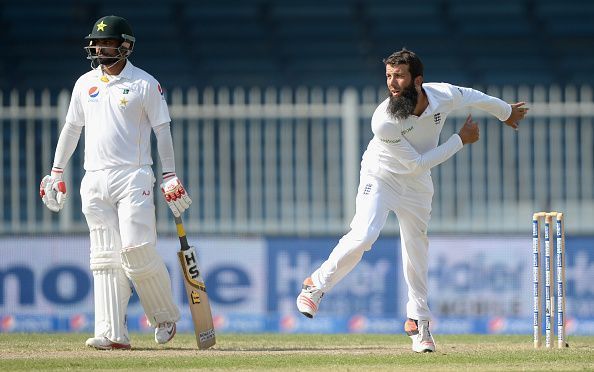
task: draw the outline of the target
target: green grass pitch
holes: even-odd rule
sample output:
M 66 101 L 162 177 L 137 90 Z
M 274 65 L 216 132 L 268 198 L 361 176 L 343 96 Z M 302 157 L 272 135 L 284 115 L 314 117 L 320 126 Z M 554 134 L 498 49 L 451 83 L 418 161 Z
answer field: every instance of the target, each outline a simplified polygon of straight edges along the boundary
M 0 371 L 32 370 L 85 370 L 89 369 L 138 371 L 155 370 L 269 370 L 292 371 L 415 371 L 461 371 L 537 371 L 548 370 L 563 371 L 592 370 L 594 366 L 594 337 L 569 337 L 570 348 L 561 350 L 533 349 L 531 336 L 453 335 L 435 335 L 437 347 L 436 353 L 417 354 L 410 351 L 410 340 L 402 334 L 384 335 L 342 334 L 336 335 L 296 334 L 217 334 L 217 345 L 209 350 L 197 350 L 193 334 L 179 334 L 167 345 L 157 345 L 150 334 L 132 334 L 132 351 L 99 351 L 85 347 L 84 343 L 89 334 L 0 334 Z

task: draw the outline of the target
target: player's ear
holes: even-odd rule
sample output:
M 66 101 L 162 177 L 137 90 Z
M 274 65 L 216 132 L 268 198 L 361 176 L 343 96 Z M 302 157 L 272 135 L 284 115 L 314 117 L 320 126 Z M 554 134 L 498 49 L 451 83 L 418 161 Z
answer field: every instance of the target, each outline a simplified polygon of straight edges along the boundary
M 420 87 L 422 86 L 423 82 L 423 77 L 424 76 L 421 75 L 417 76 L 414 80 L 414 82 L 415 86 Z
M 120 45 L 118 49 L 123 56 L 127 57 L 131 54 L 132 50 L 132 44 L 130 41 L 124 40 Z

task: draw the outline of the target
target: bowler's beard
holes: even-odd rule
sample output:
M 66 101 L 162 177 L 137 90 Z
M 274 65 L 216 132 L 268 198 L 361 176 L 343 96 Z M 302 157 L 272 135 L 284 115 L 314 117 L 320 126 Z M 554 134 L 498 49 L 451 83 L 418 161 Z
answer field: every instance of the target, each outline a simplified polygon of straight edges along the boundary
M 393 96 L 390 92 L 389 102 L 387 110 L 390 115 L 394 118 L 400 120 L 404 120 L 410 116 L 413 113 L 418 101 L 418 93 L 413 84 L 412 84 L 408 87 L 407 87 L 401 91 L 399 96 Z

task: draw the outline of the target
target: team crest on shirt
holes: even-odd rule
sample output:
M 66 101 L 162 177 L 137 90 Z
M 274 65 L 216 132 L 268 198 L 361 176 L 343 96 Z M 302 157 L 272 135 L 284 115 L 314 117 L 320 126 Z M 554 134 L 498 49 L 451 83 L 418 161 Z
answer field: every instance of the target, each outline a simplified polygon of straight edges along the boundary
M 89 98 L 89 102 L 96 102 L 98 101 L 99 89 L 97 86 L 92 86 L 88 91 Z
M 124 97 L 122 97 L 119 102 L 119 105 L 120 109 L 123 109 L 127 107 L 127 104 L 130 102 Z
M 441 121 L 441 115 L 440 113 L 436 113 L 435 115 L 434 113 L 434 123 L 435 125 L 439 125 Z
M 369 195 L 371 193 L 372 187 L 373 185 L 371 183 L 367 183 L 369 184 L 366 184 L 363 191 L 363 195 Z

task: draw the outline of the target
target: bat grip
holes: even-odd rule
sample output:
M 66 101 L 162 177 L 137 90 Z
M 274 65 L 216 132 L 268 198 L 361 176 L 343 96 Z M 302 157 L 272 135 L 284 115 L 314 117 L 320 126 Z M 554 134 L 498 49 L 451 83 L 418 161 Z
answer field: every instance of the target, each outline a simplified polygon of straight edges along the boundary
M 180 242 L 182 251 L 186 251 L 186 250 L 190 249 L 189 243 L 188 242 L 186 236 L 181 236 L 183 237 L 179 237 Z
M 176 224 L 177 229 L 177 233 L 180 241 L 182 251 L 188 250 L 190 248 L 183 225 L 183 221 L 182 221 L 181 217 L 175 217 L 174 215 L 174 220 Z

